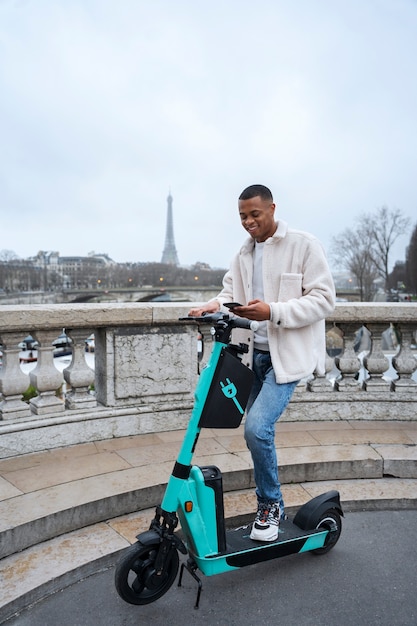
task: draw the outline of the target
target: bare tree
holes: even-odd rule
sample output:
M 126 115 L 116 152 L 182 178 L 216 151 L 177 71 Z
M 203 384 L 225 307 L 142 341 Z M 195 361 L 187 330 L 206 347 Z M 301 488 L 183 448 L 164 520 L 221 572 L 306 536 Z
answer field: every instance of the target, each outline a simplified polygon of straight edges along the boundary
M 359 286 L 361 300 L 371 300 L 375 290 L 374 282 L 378 276 L 384 279 L 385 289 L 388 289 L 390 255 L 393 245 L 400 235 L 404 235 L 409 227 L 410 221 L 399 209 L 390 210 L 385 206 L 378 209 L 373 213 L 365 214 L 359 218 L 355 229 L 347 229 L 333 239 L 331 253 L 332 257 L 344 267 L 349 270 L 356 279 Z
M 370 243 L 370 252 L 373 262 L 378 274 L 384 281 L 386 290 L 388 287 L 389 265 L 389 259 L 392 247 L 398 237 L 406 233 L 410 225 L 410 219 L 404 216 L 400 209 L 394 209 L 390 210 L 385 206 L 378 208 L 374 213 L 362 216 L 359 223 L 359 227 L 364 233 Z
M 410 240 L 409 244 L 406 251 L 406 283 L 407 289 L 413 293 L 413 294 L 417 294 L 417 224 L 413 230 Z
M 358 227 L 356 230 L 351 229 L 347 229 L 332 239 L 331 255 L 333 259 L 352 274 L 355 278 L 359 288 L 361 301 L 371 301 L 376 290 L 374 282 L 377 277 L 377 272 L 370 253 L 370 243 L 368 234 Z
M 18 259 L 17 255 L 14 251 L 6 249 L 2 249 L 1 251 L 0 249 L 0 261 L 7 262 Z

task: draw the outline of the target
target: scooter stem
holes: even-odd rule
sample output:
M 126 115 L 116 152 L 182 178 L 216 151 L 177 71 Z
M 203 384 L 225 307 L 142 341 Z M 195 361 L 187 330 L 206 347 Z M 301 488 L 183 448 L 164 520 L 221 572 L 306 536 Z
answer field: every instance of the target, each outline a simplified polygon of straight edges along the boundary
M 177 459 L 173 472 L 170 477 L 166 491 L 161 505 L 163 510 L 172 512 L 176 511 L 178 504 L 179 483 L 188 477 L 191 469 L 191 462 L 195 448 L 201 429 L 198 425 L 206 402 L 214 372 L 221 352 L 225 345 L 219 342 L 215 342 L 207 365 L 202 371 L 195 392 L 195 402 L 182 444 Z M 173 493 L 173 497 L 169 496 Z

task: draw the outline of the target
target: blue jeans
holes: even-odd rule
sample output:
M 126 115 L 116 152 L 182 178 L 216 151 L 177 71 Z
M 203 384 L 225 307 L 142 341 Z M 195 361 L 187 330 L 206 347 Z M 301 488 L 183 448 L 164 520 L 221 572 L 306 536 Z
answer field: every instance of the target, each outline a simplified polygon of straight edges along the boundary
M 277 384 L 271 362 L 270 353 L 262 353 L 254 349 L 253 370 L 255 374 L 255 378 L 247 406 L 247 415 L 245 425 L 245 437 L 246 443 L 251 453 L 254 466 L 254 477 L 258 502 L 265 503 L 279 503 L 280 511 L 284 513 L 284 504 L 278 474 L 278 466 L 275 445 L 275 425 L 287 406 L 295 388 L 299 381 L 281 384 Z

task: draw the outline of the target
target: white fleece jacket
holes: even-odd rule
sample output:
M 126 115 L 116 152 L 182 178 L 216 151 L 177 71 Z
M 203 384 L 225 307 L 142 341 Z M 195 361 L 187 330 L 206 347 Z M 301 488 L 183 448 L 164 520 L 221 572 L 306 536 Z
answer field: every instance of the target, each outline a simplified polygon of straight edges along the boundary
M 277 383 L 285 383 L 301 379 L 315 372 L 325 374 L 325 317 L 333 312 L 335 300 L 334 284 L 322 246 L 318 239 L 306 232 L 289 229 L 287 223 L 280 220 L 277 224 L 277 229 L 273 236 L 266 240 L 263 253 L 264 300 L 271 306 L 271 320 L 267 322 L 269 347 Z M 226 302 L 235 301 L 245 304 L 252 299 L 252 283 L 254 240 L 249 238 L 232 261 L 230 268 L 223 280 L 223 288 L 216 298 L 221 305 Z M 241 360 L 251 367 L 253 355 L 252 332 L 235 328 L 232 341 L 249 343 L 249 353 Z

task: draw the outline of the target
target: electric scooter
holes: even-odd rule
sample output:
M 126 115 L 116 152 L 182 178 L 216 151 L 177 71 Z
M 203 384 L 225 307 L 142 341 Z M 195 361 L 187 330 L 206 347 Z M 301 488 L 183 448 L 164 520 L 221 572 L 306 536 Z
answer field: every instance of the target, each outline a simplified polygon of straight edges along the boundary
M 278 539 L 271 542 L 261 542 L 250 539 L 250 525 L 234 529 L 226 529 L 223 504 L 222 473 L 216 466 L 199 467 L 190 463 L 202 428 L 238 428 L 243 417 L 253 381 L 253 372 L 241 362 L 242 355 L 248 351 L 247 344 L 233 345 L 230 341 L 233 328 L 256 329 L 259 323 L 221 312 L 183 319 L 212 324 L 213 348 L 206 367 L 201 372 L 195 392 L 195 402 L 180 451 L 167 485 L 161 505 L 156 508 L 155 516 L 148 530 L 137 535 L 137 542 L 123 551 L 115 570 L 115 587 L 120 597 L 128 603 L 136 605 L 148 604 L 162 597 L 173 584 L 179 569 L 179 553 L 190 556 L 182 563 L 178 585 L 181 586 L 184 570 L 188 571 L 198 584 L 195 608 L 199 606 L 202 584 L 196 570 L 210 576 L 291 554 L 309 551 L 315 555 L 326 553 L 336 545 L 341 533 L 341 517 L 343 513 L 338 492 L 333 490 L 311 499 L 299 509 L 293 520 L 280 520 Z M 175 532 L 180 521 L 182 537 Z

